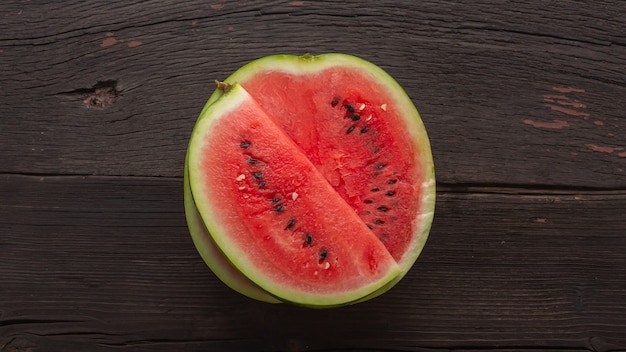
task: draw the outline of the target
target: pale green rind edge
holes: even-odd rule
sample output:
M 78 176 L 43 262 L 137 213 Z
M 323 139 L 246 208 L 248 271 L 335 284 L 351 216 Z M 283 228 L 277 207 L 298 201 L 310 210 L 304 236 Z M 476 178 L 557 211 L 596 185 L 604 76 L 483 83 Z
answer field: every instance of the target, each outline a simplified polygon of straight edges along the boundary
M 322 307 L 348 304 L 368 295 L 383 287 L 403 271 L 396 265 L 381 279 L 358 290 L 343 294 L 336 294 L 325 296 L 314 295 L 305 293 L 296 293 L 288 287 L 281 287 L 275 282 L 265 277 L 263 272 L 247 260 L 245 253 L 239 252 L 237 246 L 233 245 L 226 236 L 218 235 L 226 232 L 217 222 L 217 218 L 212 214 L 210 200 L 203 195 L 202 184 L 199 180 L 201 171 L 193 161 L 199 160 L 198 150 L 202 150 L 202 136 L 206 135 L 206 131 L 210 130 L 215 116 L 219 116 L 232 109 L 238 104 L 237 99 L 241 99 L 240 95 L 247 95 L 244 89 L 237 84 L 233 84 L 226 94 L 222 95 L 220 101 L 211 102 L 203 109 L 190 138 L 188 153 L 188 168 L 189 182 L 196 207 L 208 231 L 215 243 L 231 264 L 245 276 L 264 290 L 284 301 L 311 307 Z

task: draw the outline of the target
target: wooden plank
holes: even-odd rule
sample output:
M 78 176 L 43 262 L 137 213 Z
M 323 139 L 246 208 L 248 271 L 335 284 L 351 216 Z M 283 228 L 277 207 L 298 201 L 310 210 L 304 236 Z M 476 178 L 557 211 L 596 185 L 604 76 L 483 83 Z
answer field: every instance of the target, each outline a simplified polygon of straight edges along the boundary
M 507 2 L 499 1 L 453 2 L 403 1 L 390 6 L 380 3 L 357 2 L 336 6 L 321 2 L 273 2 L 252 1 L 223 4 L 199 1 L 128 1 L 117 5 L 71 0 L 43 3 L 4 0 L 0 6 L 0 79 L 1 84 L 0 172 L 34 174 L 180 176 L 187 140 L 195 119 L 212 89 L 213 79 L 221 79 L 255 57 L 281 52 L 295 53 L 336 51 L 356 54 L 377 63 L 399 80 L 420 109 L 431 137 L 439 181 L 446 184 L 485 184 L 624 189 L 626 185 L 625 117 L 620 102 L 626 100 L 623 69 L 626 64 L 626 37 L 622 28 L 626 10 L 620 1 Z
M 553 194 L 513 194 L 509 191 L 460 193 L 453 189 L 440 191 L 435 222 L 425 251 L 407 277 L 389 293 L 363 304 L 332 310 L 312 310 L 285 305 L 269 305 L 248 300 L 225 287 L 206 269 L 187 234 L 182 203 L 182 180 L 165 178 L 111 177 L 41 177 L 0 175 L 0 308 L 0 351 L 110 350 L 155 351 L 347 350 L 424 351 L 431 349 L 477 350 L 492 349 L 513 350 L 542 349 L 613 351 L 626 349 L 626 244 L 624 216 L 626 196 L 624 192 Z

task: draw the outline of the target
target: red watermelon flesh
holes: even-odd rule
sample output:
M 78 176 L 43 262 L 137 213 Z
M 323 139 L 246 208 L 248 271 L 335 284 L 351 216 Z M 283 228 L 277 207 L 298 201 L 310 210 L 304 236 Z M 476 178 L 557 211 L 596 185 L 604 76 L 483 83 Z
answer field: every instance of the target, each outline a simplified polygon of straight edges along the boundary
M 402 88 L 382 69 L 361 59 L 342 54 L 327 54 L 318 56 L 302 56 L 279 55 L 259 59 L 243 67 L 224 81 L 241 84 L 299 147 L 333 187 L 380 239 L 405 271 L 409 269 L 419 254 L 425 242 L 433 217 L 435 183 L 433 161 L 427 134 L 418 113 Z M 209 100 L 209 104 L 221 95 L 218 90 Z
M 301 148 L 310 160 L 345 201 L 350 205 L 386 246 L 396 260 L 401 260 L 412 240 L 411 222 L 418 211 L 421 181 L 418 172 L 420 165 L 415 165 L 415 147 L 408 134 L 394 131 L 405 123 L 399 115 L 393 98 L 365 76 L 364 72 L 336 68 L 310 74 L 294 75 L 287 72 L 273 71 L 258 75 L 242 83 L 249 93 L 256 98 L 268 115 L 275 117 L 279 125 Z M 358 89 L 352 88 L 353 82 L 359 82 Z
M 400 271 L 395 261 L 384 246 L 352 209 L 344 202 L 296 145 L 240 86 L 234 86 L 213 108 L 212 119 L 199 120 L 190 143 L 189 176 L 197 208 L 216 243 L 236 268 L 266 291 L 285 300 L 307 305 L 332 305 L 350 302 L 356 297 L 371 293 L 392 280 Z

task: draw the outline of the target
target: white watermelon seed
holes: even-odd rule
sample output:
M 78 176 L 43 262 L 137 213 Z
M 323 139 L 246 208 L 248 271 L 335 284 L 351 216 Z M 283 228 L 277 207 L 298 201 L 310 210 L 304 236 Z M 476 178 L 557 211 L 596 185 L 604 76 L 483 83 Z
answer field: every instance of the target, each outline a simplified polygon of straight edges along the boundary
M 245 178 L 245 174 L 241 174 L 234 180 L 239 181 L 243 181 Z
M 387 111 L 387 104 L 383 104 L 380 106 L 383 111 Z

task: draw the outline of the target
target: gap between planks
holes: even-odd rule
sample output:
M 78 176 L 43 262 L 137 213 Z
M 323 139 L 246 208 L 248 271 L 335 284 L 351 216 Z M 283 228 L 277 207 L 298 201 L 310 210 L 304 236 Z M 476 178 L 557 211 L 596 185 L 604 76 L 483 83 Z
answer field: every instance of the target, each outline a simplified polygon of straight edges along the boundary
M 459 193 L 470 194 L 484 194 L 538 196 L 579 196 L 626 196 L 626 188 L 583 187 L 573 186 L 556 186 L 532 184 L 516 184 L 444 183 L 438 182 L 436 189 L 437 194 L 455 194 Z M 136 181 L 141 180 L 182 182 L 183 177 L 136 175 L 99 175 L 77 174 L 9 173 L 4 173 L 0 172 L 0 179 L 17 178 L 24 178 L 27 182 L 31 182 L 37 179 L 41 181 L 45 179 L 52 179 L 58 182 L 66 180 L 77 180 L 112 181 L 112 182 L 128 180 Z

